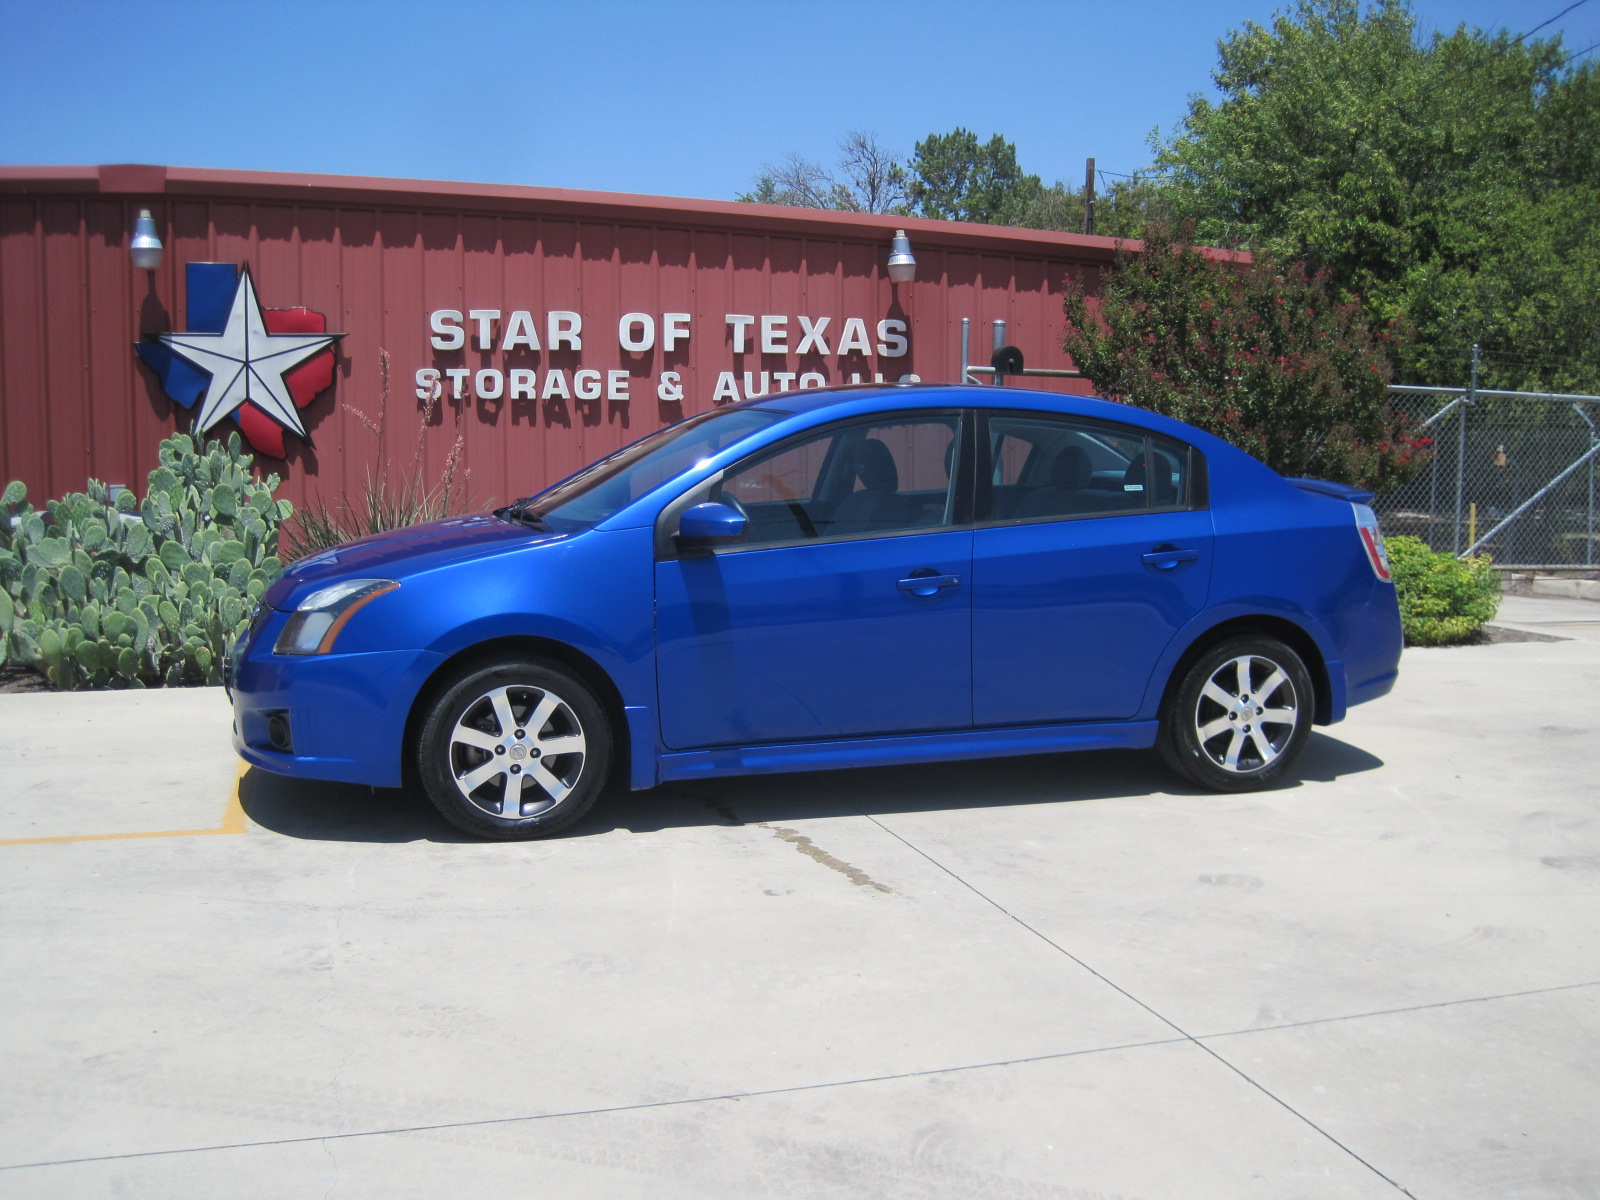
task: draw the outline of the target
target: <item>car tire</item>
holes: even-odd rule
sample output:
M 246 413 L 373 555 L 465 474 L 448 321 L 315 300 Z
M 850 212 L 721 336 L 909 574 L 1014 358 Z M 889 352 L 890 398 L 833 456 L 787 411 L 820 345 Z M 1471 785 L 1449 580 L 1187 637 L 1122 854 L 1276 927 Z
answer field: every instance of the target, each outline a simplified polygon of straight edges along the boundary
M 569 826 L 590 809 L 603 790 L 610 767 L 613 739 L 606 711 L 590 687 L 570 672 L 545 661 L 518 660 L 465 669 L 443 686 L 431 704 L 422 725 L 416 764 L 423 790 L 444 817 L 461 830 L 488 840 L 526 840 L 549 836 Z
M 1286 644 L 1264 635 L 1229 638 L 1208 649 L 1190 666 L 1163 709 L 1157 746 L 1165 762 L 1185 778 L 1210 790 L 1232 792 L 1258 790 L 1278 782 L 1303 749 L 1310 732 L 1316 697 L 1310 674 L 1300 656 Z

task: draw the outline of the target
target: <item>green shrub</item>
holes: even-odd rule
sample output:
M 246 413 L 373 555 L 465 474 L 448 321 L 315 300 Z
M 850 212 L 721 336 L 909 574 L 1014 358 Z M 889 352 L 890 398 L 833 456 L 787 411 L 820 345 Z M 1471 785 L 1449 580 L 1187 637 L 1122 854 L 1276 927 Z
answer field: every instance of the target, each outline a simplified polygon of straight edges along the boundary
M 237 433 L 200 450 L 186 434 L 164 440 L 142 504 L 127 490 L 113 497 L 105 484 L 90 479 L 87 491 L 48 502 L 45 514 L 34 510 L 20 481 L 6 486 L 0 518 L 0 647 L 5 665 L 33 668 L 64 689 L 221 683 L 224 656 L 246 628 L 252 608 L 282 568 L 277 553 L 280 523 L 294 511 L 288 501 L 272 499 L 280 478 L 255 479 Z
M 1386 538 L 1390 565 L 1399 599 L 1405 641 L 1408 645 L 1431 646 L 1454 644 L 1470 639 L 1496 614 L 1500 600 L 1500 581 L 1487 554 L 1459 560 L 1449 553 L 1432 551 L 1422 540 L 1407 535 Z
M 1250 453 L 1286 476 L 1308 476 L 1361 485 L 1380 492 L 1413 478 L 1431 451 L 1412 418 L 1394 408 L 1387 387 L 1391 374 L 1390 356 L 1407 335 L 1402 322 L 1375 323 L 1358 304 L 1339 301 L 1327 275 L 1300 262 L 1279 263 L 1259 247 L 1249 265 L 1232 262 L 1193 245 L 1188 228 L 1150 227 L 1141 252 L 1118 251 L 1115 267 L 1104 279 L 1096 308 L 1081 281 L 1067 280 L 1064 298 L 1067 325 L 1062 344 L 1098 394 L 1191 423 Z

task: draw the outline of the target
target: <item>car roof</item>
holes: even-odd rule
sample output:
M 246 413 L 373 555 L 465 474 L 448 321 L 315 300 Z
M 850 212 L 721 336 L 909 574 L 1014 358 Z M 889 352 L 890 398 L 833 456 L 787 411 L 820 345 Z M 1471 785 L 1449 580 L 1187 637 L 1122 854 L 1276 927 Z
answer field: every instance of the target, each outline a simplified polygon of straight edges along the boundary
M 809 416 L 833 409 L 842 417 L 890 410 L 935 407 L 968 407 L 992 409 L 1031 409 L 1137 426 L 1183 440 L 1209 450 L 1218 447 L 1234 448 L 1195 427 L 1136 406 L 1094 396 L 1049 392 L 1022 387 L 915 383 L 848 385 L 774 393 L 729 406 Z

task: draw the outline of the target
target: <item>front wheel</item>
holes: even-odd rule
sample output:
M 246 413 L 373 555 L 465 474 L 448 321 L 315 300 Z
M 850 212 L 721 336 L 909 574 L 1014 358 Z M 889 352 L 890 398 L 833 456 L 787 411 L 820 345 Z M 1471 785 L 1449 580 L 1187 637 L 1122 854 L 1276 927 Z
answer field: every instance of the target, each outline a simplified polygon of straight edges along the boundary
M 1297 652 L 1281 642 L 1267 637 L 1249 636 L 1228 639 L 1205 652 L 1191 666 L 1164 708 L 1157 746 L 1166 763 L 1190 780 L 1212 790 L 1234 792 L 1262 789 L 1281 777 L 1301 751 L 1309 735 L 1315 700 L 1310 674 Z
M 448 683 L 432 704 L 423 723 L 417 761 L 420 779 L 431 801 L 448 820 L 467 833 L 494 840 L 524 840 L 547 836 L 571 825 L 594 804 L 606 781 L 613 743 L 605 711 L 591 689 L 578 678 L 548 663 L 514 661 L 467 670 Z

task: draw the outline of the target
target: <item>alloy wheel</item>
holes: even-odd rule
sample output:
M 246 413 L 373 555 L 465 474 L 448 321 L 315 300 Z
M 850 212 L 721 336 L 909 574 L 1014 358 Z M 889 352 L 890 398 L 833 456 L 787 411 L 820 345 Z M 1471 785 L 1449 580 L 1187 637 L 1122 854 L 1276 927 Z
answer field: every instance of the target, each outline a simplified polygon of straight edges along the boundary
M 1270 766 L 1288 747 L 1299 721 L 1298 696 L 1288 673 L 1273 660 L 1248 653 L 1223 661 L 1201 689 L 1193 717 L 1196 741 L 1208 759 L 1224 771 L 1243 775 L 1258 772 Z
M 554 692 L 528 685 L 512 685 L 493 688 L 468 705 L 450 732 L 449 767 L 460 795 L 488 816 L 516 820 L 545 813 L 565 800 L 579 781 L 588 752 L 582 724 L 571 706 Z

